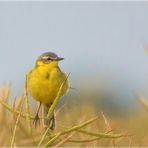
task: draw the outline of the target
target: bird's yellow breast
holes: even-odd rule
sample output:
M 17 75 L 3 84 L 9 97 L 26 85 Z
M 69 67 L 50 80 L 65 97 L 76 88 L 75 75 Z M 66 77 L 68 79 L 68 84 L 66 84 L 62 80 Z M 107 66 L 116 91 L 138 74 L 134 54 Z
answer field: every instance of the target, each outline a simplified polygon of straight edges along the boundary
M 33 69 L 28 75 L 27 83 L 28 85 L 28 89 L 33 98 L 37 100 L 44 104 L 49 104 L 53 102 L 56 97 L 56 96 L 61 85 L 66 79 L 66 74 L 60 70 L 58 66 L 49 67 L 48 65 L 43 65 L 45 66 L 40 66 Z M 65 84 L 63 87 L 61 96 L 63 96 L 67 91 L 69 86 L 67 80 Z

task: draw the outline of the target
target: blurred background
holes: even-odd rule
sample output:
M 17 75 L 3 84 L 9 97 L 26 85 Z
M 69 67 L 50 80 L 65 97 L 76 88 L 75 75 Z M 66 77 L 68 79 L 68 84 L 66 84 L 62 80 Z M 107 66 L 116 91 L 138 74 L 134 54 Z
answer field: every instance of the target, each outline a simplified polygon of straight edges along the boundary
M 45 2 L 0 2 L 0 85 L 11 82 L 12 86 L 12 93 L 11 98 L 22 95 L 23 93 L 25 74 L 34 67 L 35 61 L 39 55 L 45 52 L 51 51 L 56 53 L 60 56 L 65 58 L 65 60 L 59 64 L 61 68 L 68 73 L 71 72 L 70 77 L 71 88 L 72 86 L 78 90 L 70 90 L 70 93 L 64 98 L 67 100 L 71 100 L 76 105 L 87 101 L 96 104 L 96 109 L 105 111 L 107 114 L 115 116 L 126 116 L 130 113 L 137 113 L 140 109 L 136 98 L 136 94 L 148 96 L 148 55 L 146 50 L 148 41 L 148 2 L 65 2 Z

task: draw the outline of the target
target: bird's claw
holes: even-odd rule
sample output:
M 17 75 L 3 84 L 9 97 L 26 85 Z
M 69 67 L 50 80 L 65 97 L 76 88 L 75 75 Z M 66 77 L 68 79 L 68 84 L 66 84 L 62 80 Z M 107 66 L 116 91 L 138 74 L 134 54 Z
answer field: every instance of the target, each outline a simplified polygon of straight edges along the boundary
M 40 119 L 37 113 L 33 121 L 33 123 L 36 129 L 38 123 L 40 126 Z

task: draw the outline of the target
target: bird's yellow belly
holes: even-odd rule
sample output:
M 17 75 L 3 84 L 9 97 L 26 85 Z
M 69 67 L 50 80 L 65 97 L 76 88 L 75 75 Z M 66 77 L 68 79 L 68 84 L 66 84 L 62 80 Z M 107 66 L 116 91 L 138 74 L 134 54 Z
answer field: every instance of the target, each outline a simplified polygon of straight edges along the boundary
M 55 99 L 61 85 L 64 81 L 65 81 L 66 77 L 63 73 L 60 73 L 56 71 L 51 74 L 49 79 L 47 78 L 43 75 L 37 74 L 39 73 L 33 73 L 30 77 L 29 75 L 28 84 L 28 88 L 32 97 L 38 101 L 39 101 L 44 104 L 51 104 L 54 100 Z M 61 96 L 63 96 L 66 92 L 68 88 L 68 83 L 65 83 L 65 87 L 64 85 Z

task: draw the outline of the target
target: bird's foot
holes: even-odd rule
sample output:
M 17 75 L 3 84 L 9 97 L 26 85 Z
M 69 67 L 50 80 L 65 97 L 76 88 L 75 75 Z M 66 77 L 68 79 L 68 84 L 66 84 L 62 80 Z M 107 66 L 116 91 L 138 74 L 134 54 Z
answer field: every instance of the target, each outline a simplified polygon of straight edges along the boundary
M 56 120 L 54 114 L 50 122 L 50 129 L 53 130 L 55 129 L 56 125 Z
M 38 123 L 40 126 L 40 119 L 38 115 L 39 114 L 36 114 L 34 120 L 33 119 L 33 123 L 36 129 Z

